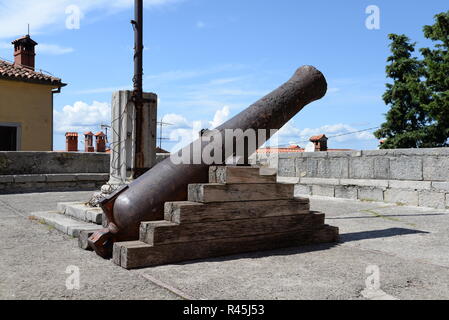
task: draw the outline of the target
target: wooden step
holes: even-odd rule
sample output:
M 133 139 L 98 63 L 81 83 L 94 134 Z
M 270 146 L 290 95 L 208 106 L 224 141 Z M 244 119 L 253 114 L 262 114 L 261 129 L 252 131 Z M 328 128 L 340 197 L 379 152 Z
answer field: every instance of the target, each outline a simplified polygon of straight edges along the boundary
M 275 184 L 277 179 L 277 175 L 276 171 L 267 169 L 262 169 L 258 167 L 226 166 L 211 166 L 209 172 L 209 183 L 230 184 L 238 183 L 241 184 L 268 184 L 270 183 Z
M 165 220 L 180 224 L 234 220 L 259 218 L 300 214 L 310 214 L 310 200 L 305 198 L 296 198 L 291 200 L 260 201 L 238 202 L 214 203 L 204 204 L 196 202 L 169 202 L 165 204 Z
M 268 200 L 286 200 L 294 198 L 294 185 L 284 184 L 193 184 L 188 186 L 188 201 L 204 203 L 221 202 L 257 201 Z
M 289 232 L 298 232 L 322 228 L 325 222 L 325 215 L 320 213 L 312 213 L 310 214 L 298 215 L 274 217 L 254 219 L 226 221 L 180 225 L 165 221 L 147 222 L 142 223 L 140 229 L 140 241 L 156 246 L 166 244 L 213 240 L 217 239 L 234 238 L 245 236 L 266 235 L 271 234 Z
M 194 242 L 181 243 L 158 246 L 152 246 L 139 241 L 115 243 L 114 245 L 113 262 L 127 269 L 142 268 L 206 258 L 218 257 L 243 253 L 293 247 L 310 244 L 330 243 L 334 243 L 338 241 L 338 228 L 327 226 L 321 227 L 323 228 L 301 232 L 290 232 L 265 235 L 251 236 Z

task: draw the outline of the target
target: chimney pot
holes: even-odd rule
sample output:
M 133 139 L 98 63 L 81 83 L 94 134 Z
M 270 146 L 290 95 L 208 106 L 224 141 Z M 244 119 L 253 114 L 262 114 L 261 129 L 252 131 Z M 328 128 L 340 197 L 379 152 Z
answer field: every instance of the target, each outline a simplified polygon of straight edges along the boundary
M 14 46 L 14 64 L 16 65 L 23 66 L 29 68 L 33 70 L 35 69 L 35 46 L 39 44 L 30 38 L 29 34 L 25 36 L 20 38 L 12 42 Z
M 99 133 L 95 134 L 96 140 L 96 152 L 103 153 L 107 152 L 106 151 L 106 135 L 102 132 L 97 132 Z
M 67 132 L 69 133 L 66 133 L 66 151 L 69 152 L 78 152 L 78 133 L 71 132 Z
M 321 134 L 323 135 L 314 136 L 310 138 L 310 140 L 315 146 L 315 152 L 324 152 L 328 151 L 328 145 L 327 147 L 328 138 L 325 136 L 327 135 Z

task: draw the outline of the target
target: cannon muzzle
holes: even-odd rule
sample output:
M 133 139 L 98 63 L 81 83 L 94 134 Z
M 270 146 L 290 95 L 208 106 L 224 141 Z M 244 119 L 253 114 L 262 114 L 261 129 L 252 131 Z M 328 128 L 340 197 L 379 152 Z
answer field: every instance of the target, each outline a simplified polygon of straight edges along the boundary
M 109 198 L 103 201 L 101 205 L 107 217 L 108 227 L 93 235 L 89 240 L 90 246 L 101 256 L 106 258 L 112 256 L 113 242 L 132 241 L 139 239 L 140 222 L 164 220 L 164 203 L 169 202 L 187 200 L 188 184 L 208 183 L 208 170 L 210 165 L 220 165 L 224 163 L 206 163 L 200 156 L 201 162 L 192 161 L 199 156 L 192 151 L 199 143 L 200 147 L 195 149 L 202 153 L 207 145 L 201 138 L 182 150 L 177 155 L 182 156 L 187 154 L 190 161 L 178 163 L 171 157 L 160 163 L 129 185 L 119 190 Z M 236 155 L 235 146 L 239 140 L 246 141 L 244 136 L 236 136 L 232 143 L 233 147 L 231 151 L 227 149 L 226 130 L 238 130 L 242 133 L 253 129 L 257 139 L 251 148 L 245 144 L 245 154 L 250 155 L 260 147 L 270 138 L 272 130 L 277 130 L 281 128 L 309 103 L 320 99 L 326 94 L 327 86 L 325 78 L 322 73 L 312 66 L 304 66 L 299 68 L 290 80 L 215 130 L 219 137 L 215 136 L 211 145 L 221 150 L 220 160 L 225 160 Z M 259 133 L 265 131 L 265 137 L 261 139 Z

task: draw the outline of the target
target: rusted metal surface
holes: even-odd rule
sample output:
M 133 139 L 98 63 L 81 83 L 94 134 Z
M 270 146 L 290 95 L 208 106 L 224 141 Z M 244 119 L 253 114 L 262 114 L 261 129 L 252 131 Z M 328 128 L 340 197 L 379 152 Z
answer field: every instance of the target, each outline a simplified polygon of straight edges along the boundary
M 109 222 L 108 228 L 93 236 L 90 240 L 91 247 L 101 256 L 109 258 L 112 254 L 112 243 L 120 241 L 133 241 L 139 239 L 140 222 L 163 220 L 164 216 L 164 203 L 174 201 L 186 201 L 189 184 L 208 183 L 208 164 L 175 164 L 169 157 L 136 180 L 125 189 L 120 190 L 109 199 L 101 203 Z M 238 115 L 221 126 L 217 128 L 223 136 L 226 129 L 240 129 L 244 131 L 250 129 L 260 129 L 269 130 L 281 128 L 308 104 L 323 97 L 327 90 L 327 85 L 324 75 L 312 66 L 304 66 L 299 69 L 290 80 L 274 91 L 260 100 Z M 225 139 L 219 144 L 223 149 L 224 159 L 233 155 L 224 147 Z M 265 141 L 258 140 L 257 147 L 261 146 Z M 193 144 L 183 151 L 193 149 Z

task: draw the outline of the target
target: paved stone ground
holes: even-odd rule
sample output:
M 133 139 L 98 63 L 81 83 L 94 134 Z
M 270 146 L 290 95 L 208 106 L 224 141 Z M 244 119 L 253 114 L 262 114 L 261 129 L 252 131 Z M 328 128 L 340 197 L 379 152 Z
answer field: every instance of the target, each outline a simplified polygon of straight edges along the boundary
M 411 207 L 404 207 L 381 203 L 360 202 L 320 198 L 312 198 L 312 209 L 326 212 L 328 224 L 340 227 L 342 243 L 332 246 L 323 245 L 233 256 L 132 271 L 127 271 L 97 257 L 92 253 L 79 250 L 76 241 L 34 221 L 26 219 L 28 212 L 54 210 L 57 202 L 83 201 L 90 197 L 90 192 L 11 195 L 0 195 L 0 299 L 178 299 L 185 298 L 208 299 L 442 299 L 449 299 L 449 211 Z M 79 266 L 81 274 L 81 291 L 68 291 L 65 286 L 66 268 L 70 265 Z M 380 291 L 366 291 L 366 279 L 371 276 L 365 270 L 370 266 L 377 266 L 380 271 Z

